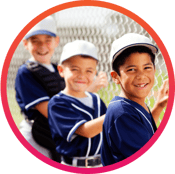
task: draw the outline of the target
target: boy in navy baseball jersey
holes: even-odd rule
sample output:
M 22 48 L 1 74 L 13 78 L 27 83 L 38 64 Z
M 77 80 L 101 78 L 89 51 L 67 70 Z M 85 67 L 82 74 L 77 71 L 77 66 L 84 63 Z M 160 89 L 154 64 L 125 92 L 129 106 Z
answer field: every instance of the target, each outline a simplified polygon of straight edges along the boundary
M 157 128 L 156 127 L 155 121 L 157 121 L 157 116 L 153 119 L 152 115 L 148 107 L 145 103 L 145 99 L 149 93 L 154 84 L 155 66 L 154 62 L 156 54 L 158 50 L 151 42 L 147 37 L 138 34 L 130 33 L 118 39 L 113 42 L 111 52 L 111 61 L 113 70 L 111 73 L 113 80 L 116 84 L 120 84 L 121 88 L 121 92 L 120 96 L 115 96 L 110 103 L 107 110 L 106 115 L 103 126 L 103 140 L 102 147 L 101 151 L 102 163 L 105 166 L 116 163 L 125 159 L 133 154 L 146 144 L 154 134 Z
M 56 93 L 60 90 L 64 88 L 64 80 L 59 75 L 57 70 L 57 66 L 51 63 L 51 58 L 53 54 L 55 49 L 58 45 L 59 41 L 59 38 L 56 34 L 56 25 L 54 19 L 50 16 L 41 21 L 32 28 L 26 35 L 23 40 L 23 45 L 29 52 L 32 57 L 19 67 L 15 81 L 16 99 L 21 109 L 21 111 L 25 118 L 20 125 L 20 131 L 22 134 L 31 145 L 41 153 L 46 156 L 55 160 L 57 159 L 54 152 L 55 146 L 50 133 L 49 127 L 47 121 L 47 105 L 50 97 Z M 44 79 L 44 76 L 49 79 L 53 78 L 53 81 L 48 80 Z M 36 130 L 35 127 L 41 127 L 41 130 Z M 47 85 L 51 85 L 52 89 L 47 87 Z M 56 161 L 60 162 L 60 158 Z M 37 124 L 39 126 L 33 126 Z
M 24 38 L 23 43 L 24 47 L 30 52 L 31 58 L 20 67 L 17 74 L 15 84 L 16 95 L 16 99 L 21 109 L 21 111 L 25 118 L 20 125 L 20 130 L 22 134 L 31 145 L 41 153 L 46 156 L 60 162 L 60 157 L 55 151 L 55 144 L 51 136 L 50 130 L 47 119 L 48 115 L 47 108 L 48 102 L 52 96 L 58 93 L 59 91 L 64 89 L 65 85 L 64 79 L 60 77 L 57 69 L 57 65 L 51 63 L 51 58 L 53 54 L 55 49 L 59 43 L 59 38 L 57 35 L 56 24 L 53 18 L 50 16 L 44 19 L 34 26 L 27 34 Z M 96 79 L 90 87 L 89 90 L 95 92 L 102 87 L 108 86 L 107 77 L 104 72 L 100 72 Z
M 97 50 L 95 46 L 91 43 L 86 41 L 80 40 L 76 40 L 65 45 L 61 57 L 61 65 L 58 66 L 59 73 L 65 80 L 66 85 L 65 89 L 56 95 L 49 101 L 48 108 L 48 120 L 53 138 L 56 144 L 56 148 L 57 152 L 61 154 L 63 158 L 64 163 L 72 166 L 83 167 L 96 167 L 101 166 L 100 152 L 102 140 L 102 124 L 104 119 L 104 115 L 106 112 L 106 106 L 97 94 L 86 92 L 87 88 L 92 84 L 94 77 L 96 73 L 96 68 L 98 61 L 97 54 Z

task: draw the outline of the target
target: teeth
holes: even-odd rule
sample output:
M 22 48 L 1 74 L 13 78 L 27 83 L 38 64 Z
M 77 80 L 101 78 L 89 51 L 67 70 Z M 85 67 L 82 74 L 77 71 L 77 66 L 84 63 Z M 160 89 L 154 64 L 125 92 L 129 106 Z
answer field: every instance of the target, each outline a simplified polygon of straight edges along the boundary
M 147 85 L 145 84 L 141 84 L 143 85 L 135 85 L 138 87 L 143 87 Z
M 40 53 L 38 52 L 39 55 L 46 55 L 48 53 Z

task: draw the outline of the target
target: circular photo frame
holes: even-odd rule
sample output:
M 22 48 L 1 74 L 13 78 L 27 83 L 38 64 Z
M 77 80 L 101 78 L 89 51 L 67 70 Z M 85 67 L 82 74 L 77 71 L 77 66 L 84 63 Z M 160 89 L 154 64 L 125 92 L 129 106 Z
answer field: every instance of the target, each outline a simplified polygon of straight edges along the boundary
M 40 153 L 29 144 L 21 134 L 14 120 L 10 110 L 8 101 L 7 96 L 7 79 L 9 67 L 14 53 L 17 47 L 23 38 L 30 29 L 40 21 L 46 17 L 53 14 L 58 12 L 64 10 L 77 7 L 86 7 L 84 6 L 93 7 L 97 7 L 109 9 L 120 13 L 130 18 L 136 22 L 146 30 L 155 42 L 159 48 L 164 58 L 165 63 L 167 68 L 168 76 L 170 82 L 174 82 L 174 73 L 171 61 L 167 51 L 164 45 L 159 37 L 151 27 L 143 20 L 138 16 L 132 12 L 120 6 L 113 4 L 105 2 L 97 1 L 76 1 L 62 4 L 49 9 L 36 17 L 23 28 L 14 41 L 11 46 L 8 52 L 3 66 L 1 80 L 1 95 L 3 107 L 6 117 L 11 128 L 14 133 L 18 139 L 23 145 L 26 149 L 39 159 L 49 165 L 62 170 L 75 173 L 102 173 L 118 169 L 132 162 L 138 158 L 146 152 L 156 141 L 159 137 L 163 131 L 169 119 L 172 110 L 174 99 L 174 83 L 169 83 L 169 95 L 168 104 L 161 123 L 158 129 L 154 135 L 146 145 L 145 145 L 138 151 L 135 154 L 120 162 L 109 166 L 97 168 L 78 168 L 60 164 L 46 157 Z

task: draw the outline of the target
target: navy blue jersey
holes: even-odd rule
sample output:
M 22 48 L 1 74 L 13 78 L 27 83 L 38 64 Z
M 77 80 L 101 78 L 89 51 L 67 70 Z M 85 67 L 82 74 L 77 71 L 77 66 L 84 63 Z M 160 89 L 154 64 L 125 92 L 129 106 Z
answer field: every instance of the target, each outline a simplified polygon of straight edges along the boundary
M 101 150 L 102 164 L 105 166 L 116 163 L 132 155 L 147 143 L 153 135 L 156 130 L 157 129 L 151 113 L 148 113 L 142 106 L 135 102 L 121 97 L 116 97 L 113 98 L 113 99 L 110 103 L 107 110 L 106 115 L 103 126 L 103 141 Z
M 97 94 L 87 93 L 92 97 L 93 103 L 93 109 L 85 105 L 81 102 L 75 98 L 64 94 L 61 92 L 54 96 L 53 96 L 49 102 L 48 107 L 48 120 L 51 131 L 52 137 L 54 140 L 56 144 L 56 148 L 57 152 L 65 156 L 72 157 L 86 157 L 95 155 L 100 153 L 100 151 L 102 140 L 102 133 L 101 133 L 96 136 L 92 138 L 86 138 L 79 135 L 75 134 L 75 132 L 80 125 L 84 124 L 84 123 L 94 119 L 97 118 L 106 113 L 106 107 L 104 103 L 102 101 Z
M 26 66 L 28 65 L 24 64 L 20 66 L 20 67 L 18 70 L 15 82 L 16 98 L 17 101 L 20 107 L 22 112 L 29 118 L 27 119 L 33 119 L 34 112 L 38 112 L 37 111 L 33 109 L 38 103 L 45 101 L 49 101 L 50 99 L 50 98 L 47 92 L 42 85 L 27 68 Z M 56 68 L 55 70 L 57 72 L 58 72 Z

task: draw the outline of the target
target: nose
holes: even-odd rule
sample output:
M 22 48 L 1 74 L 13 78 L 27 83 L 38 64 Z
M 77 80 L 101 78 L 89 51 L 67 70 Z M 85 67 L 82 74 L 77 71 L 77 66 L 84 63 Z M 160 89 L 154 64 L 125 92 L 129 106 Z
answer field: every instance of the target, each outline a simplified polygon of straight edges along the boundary
M 82 71 L 80 71 L 78 75 L 79 78 L 81 78 L 85 77 L 85 73 Z
M 38 48 L 41 50 L 45 50 L 47 47 L 45 42 L 40 41 L 38 44 Z
M 144 72 L 140 70 L 140 71 L 137 72 L 136 78 L 140 80 L 140 79 L 144 79 L 145 77 L 145 73 Z

